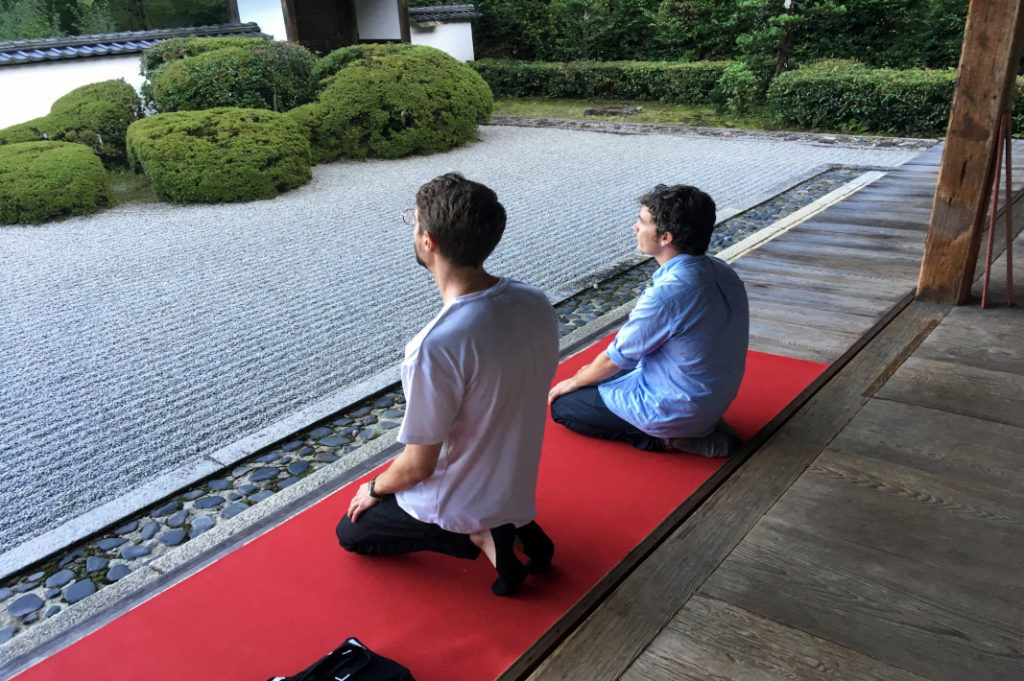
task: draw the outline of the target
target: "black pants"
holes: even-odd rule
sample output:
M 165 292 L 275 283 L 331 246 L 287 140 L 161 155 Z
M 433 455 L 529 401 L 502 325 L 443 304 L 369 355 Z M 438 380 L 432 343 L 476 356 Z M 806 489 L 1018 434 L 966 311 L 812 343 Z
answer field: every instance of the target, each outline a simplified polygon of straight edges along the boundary
M 433 551 L 459 558 L 474 559 L 479 555 L 480 549 L 474 545 L 467 534 L 460 534 L 448 531 L 435 524 L 423 522 L 410 515 L 398 505 L 395 496 L 388 494 L 378 503 L 363 512 L 354 524 L 344 515 L 336 528 L 339 543 L 345 550 L 364 555 L 394 555 L 419 551 Z
M 648 435 L 612 412 L 604 403 L 596 386 L 588 386 L 558 397 L 551 405 L 551 415 L 553 420 L 575 432 L 591 437 L 624 441 L 638 449 L 649 451 L 665 451 L 663 439 Z

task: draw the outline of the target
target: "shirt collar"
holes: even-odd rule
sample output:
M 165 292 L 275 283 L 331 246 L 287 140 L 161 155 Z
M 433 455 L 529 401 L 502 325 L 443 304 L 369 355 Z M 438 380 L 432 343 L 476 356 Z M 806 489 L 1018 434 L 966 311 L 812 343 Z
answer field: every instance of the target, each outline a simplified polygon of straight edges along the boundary
M 706 255 L 701 255 L 679 254 L 660 266 L 652 275 L 652 282 L 656 282 L 673 271 L 687 267 L 700 260 L 706 257 Z

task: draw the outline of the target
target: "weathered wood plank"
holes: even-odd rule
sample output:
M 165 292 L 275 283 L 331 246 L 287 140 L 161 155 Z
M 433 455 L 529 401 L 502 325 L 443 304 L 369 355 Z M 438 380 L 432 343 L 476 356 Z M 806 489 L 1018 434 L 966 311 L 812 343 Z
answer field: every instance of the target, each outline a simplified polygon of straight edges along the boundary
M 869 681 L 927 681 L 922 677 L 886 664 L 826 640 L 814 637 L 718 600 L 694 596 L 686 604 L 622 677 L 622 681 L 773 681 L 780 679 L 795 681 L 818 681 L 824 678 Z
M 1020 375 L 971 367 L 953 362 L 912 357 L 903 364 L 877 393 L 878 397 L 990 420 L 1024 428 L 1024 382 Z
M 900 297 L 892 294 L 885 297 L 869 297 L 861 295 L 847 287 L 820 282 L 811 286 L 803 286 L 798 277 L 792 277 L 789 285 L 778 283 L 766 283 L 762 280 L 744 278 L 744 283 L 748 297 L 753 307 L 763 301 L 771 301 L 777 303 L 837 310 L 841 312 L 877 317 L 880 311 L 886 309 Z
M 908 287 L 912 288 L 912 283 L 902 282 L 889 276 L 880 276 L 859 271 L 840 271 L 808 264 L 804 264 L 795 268 L 791 261 L 771 257 L 761 254 L 756 257 L 746 257 L 734 262 L 733 267 L 744 281 L 752 280 L 764 283 L 806 288 L 813 291 L 815 286 L 839 287 L 843 290 L 860 292 L 865 296 L 883 300 L 892 297 L 901 298 Z
M 631 573 L 553 652 L 545 657 L 529 679 L 584 679 L 600 681 L 617 679 L 746 533 L 863 404 L 865 390 L 890 371 L 890 366 L 901 361 L 948 310 L 944 307 L 916 303 L 899 314 L 860 352 L 764 445 L 760 448 L 652 554 Z M 525 656 L 527 664 L 536 658 L 536 649 Z M 507 678 L 517 678 L 517 668 L 512 668 Z
M 1024 465 L 1024 429 L 980 419 L 877 398 L 868 402 L 854 420 L 849 423 L 828 446 L 837 453 L 858 454 L 913 467 L 924 472 L 956 478 L 974 487 L 991 489 L 1024 499 L 1024 477 L 1020 473 Z
M 832 364 L 840 356 L 835 349 L 825 349 L 793 342 L 788 342 L 768 336 L 752 334 L 749 339 L 749 349 L 753 351 L 826 364 Z
M 854 334 L 858 337 L 876 322 L 881 313 L 881 309 L 872 315 L 845 312 L 819 304 L 801 305 L 789 304 L 766 299 L 750 301 L 751 316 L 759 321 L 770 322 L 779 322 L 846 334 Z
M 1018 375 L 1024 381 L 1024 311 L 1014 308 L 998 307 L 985 310 L 971 306 L 954 309 L 941 326 L 923 343 L 916 356 L 923 359 L 954 361 L 963 365 Z
M 1019 67 L 1024 29 L 1024 0 L 1004 0 L 1000 2 L 971 2 L 969 8 L 958 76 L 918 288 L 920 299 L 949 303 L 964 303 L 970 295 L 986 210 L 992 185 L 995 150 L 1000 116 L 1007 111 L 1010 87 Z
M 1019 681 L 1024 671 L 1023 629 L 996 626 L 969 612 L 974 593 L 966 594 L 964 585 L 936 578 L 931 570 L 914 567 L 915 561 L 824 534 L 820 527 L 791 524 L 772 516 L 761 521 L 703 586 L 701 594 L 725 601 L 765 617 L 937 681 L 984 679 L 988 681 Z M 828 499 L 817 500 L 817 512 L 839 515 L 847 509 Z M 877 517 L 865 520 L 864 524 L 883 525 Z
M 849 260 L 849 269 L 861 270 L 864 262 L 879 263 L 884 267 L 888 267 L 893 263 L 905 263 L 918 264 L 921 256 L 920 250 L 915 243 L 903 248 L 894 247 L 880 239 L 863 238 L 859 240 L 851 236 L 844 244 L 842 239 L 832 239 L 830 235 L 819 235 L 812 233 L 791 232 L 790 238 L 780 238 L 770 241 L 759 247 L 761 251 L 767 254 L 780 257 L 803 256 L 810 258 L 828 258 L 840 264 L 844 259 Z
M 819 328 L 770 319 L 763 319 L 757 316 L 756 306 L 752 311 L 750 326 L 750 338 L 771 338 L 781 346 L 790 347 L 795 351 L 820 353 L 821 356 L 829 358 L 828 364 L 839 358 L 860 338 L 860 333 L 844 332 L 840 330 Z M 786 356 L 798 357 L 790 353 L 782 353 Z

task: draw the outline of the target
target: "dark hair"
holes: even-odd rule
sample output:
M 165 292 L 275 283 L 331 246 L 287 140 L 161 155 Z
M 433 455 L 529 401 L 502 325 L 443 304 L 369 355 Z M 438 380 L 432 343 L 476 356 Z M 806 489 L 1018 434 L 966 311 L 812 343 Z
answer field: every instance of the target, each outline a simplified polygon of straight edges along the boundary
M 715 203 L 708 194 L 692 186 L 682 185 L 669 186 L 660 183 L 651 191 L 643 195 L 639 202 L 650 211 L 659 236 L 667 232 L 671 234 L 673 247 L 682 253 L 692 255 L 703 255 L 707 250 L 715 226 L 716 214 Z
M 420 228 L 429 233 L 437 243 L 440 252 L 454 267 L 480 267 L 500 241 L 506 224 L 506 213 L 495 192 L 482 184 L 468 180 L 458 173 L 446 173 L 421 186 L 416 196 L 416 203 Z

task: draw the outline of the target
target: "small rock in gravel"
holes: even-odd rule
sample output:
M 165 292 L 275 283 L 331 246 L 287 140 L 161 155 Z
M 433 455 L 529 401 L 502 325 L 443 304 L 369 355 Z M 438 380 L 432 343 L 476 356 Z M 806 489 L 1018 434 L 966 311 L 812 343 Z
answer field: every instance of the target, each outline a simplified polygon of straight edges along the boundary
M 86 560 L 86 571 L 89 573 L 98 572 L 106 568 L 109 563 L 109 559 L 104 557 L 94 556 L 89 556 Z
M 96 542 L 97 548 L 103 551 L 111 551 L 124 544 L 129 540 L 119 537 L 115 538 L 105 538 Z
M 333 436 L 320 440 L 319 444 L 329 447 L 336 447 L 341 446 L 348 443 L 350 441 L 348 439 L 343 437 L 337 436 Z
M 57 587 L 61 587 L 71 582 L 75 577 L 75 571 L 68 569 L 64 569 L 48 577 L 45 582 L 45 586 L 49 588 Z
M 196 490 L 191 490 L 182 496 L 188 501 L 192 501 L 202 496 L 207 492 L 203 489 L 194 489 Z
M 244 495 L 248 495 L 253 493 L 260 489 L 258 485 L 250 484 L 246 484 L 238 487 L 238 492 Z
M 154 521 L 150 521 L 142 530 L 141 535 L 142 540 L 147 541 L 153 538 L 160 529 L 160 524 Z
M 184 529 L 179 528 L 164 533 L 157 539 L 166 546 L 177 546 L 185 539 L 186 533 Z
M 11 626 L 3 628 L 0 628 L 0 644 L 4 643 L 12 638 L 17 628 Z
M 115 534 L 121 535 L 133 533 L 138 527 L 138 520 L 132 521 L 115 529 Z
M 121 553 L 121 557 L 126 560 L 133 560 L 150 554 L 151 550 L 148 546 L 138 545 L 132 545 L 124 548 Z
M 154 511 L 152 515 L 157 518 L 168 515 L 179 509 L 181 506 L 181 502 L 177 500 L 173 500 Z
M 232 472 L 232 477 L 237 478 L 242 476 L 249 472 L 253 467 L 244 465 L 235 468 Z
M 196 501 L 194 505 L 195 509 L 207 509 L 214 508 L 221 505 L 226 501 L 222 496 L 208 496 Z
M 282 445 L 281 449 L 284 451 L 292 451 L 299 448 L 303 445 L 303 441 L 292 441 Z M 274 458 L 269 459 L 263 462 L 269 462 L 275 460 L 278 455 L 274 454 Z
M 130 568 L 123 564 L 118 564 L 111 568 L 107 573 L 106 577 L 107 581 L 113 583 L 123 578 L 131 572 Z
M 253 473 L 250 479 L 253 482 L 260 482 L 276 478 L 280 472 L 276 468 L 270 467 L 262 468 Z
M 14 593 L 10 588 L 4 587 L 0 589 L 0 602 L 1 602 L 11 597 Z
M 61 592 L 61 588 L 52 588 L 45 591 L 44 598 L 48 600 L 57 597 Z
M 64 595 L 65 600 L 69 603 L 75 603 L 96 592 L 96 585 L 90 580 L 82 580 L 73 584 L 65 590 Z
M 280 453 L 272 452 L 265 455 L 258 457 L 255 461 L 262 463 L 271 463 L 282 457 Z M 297 444 L 301 447 L 301 441 Z
M 223 518 L 227 519 L 235 516 L 248 508 L 247 504 L 240 502 L 234 502 L 225 507 L 220 513 Z
M 9 614 L 13 617 L 20 618 L 38 610 L 43 607 L 44 601 L 38 596 L 34 594 L 27 594 L 12 602 L 7 609 Z
M 68 553 L 63 557 L 62 557 L 58 564 L 58 568 L 62 568 L 75 559 L 84 555 L 84 549 L 78 548 Z
M 290 477 L 278 483 L 278 490 L 283 489 L 292 485 L 300 481 L 300 478 L 296 477 Z
M 38 581 L 42 579 L 45 575 L 45 571 L 40 571 L 34 573 L 28 577 L 28 581 Z
M 307 470 L 309 466 L 309 462 L 305 461 L 297 461 L 288 465 L 287 470 L 291 474 L 297 476 L 303 474 Z
M 330 463 L 337 461 L 339 457 L 333 454 L 325 452 L 316 455 L 316 460 L 321 462 Z
M 275 493 L 273 490 L 263 490 L 249 497 L 250 502 L 257 503 L 271 496 Z
M 166 522 L 167 526 L 173 528 L 180 527 L 188 519 L 189 511 L 184 509 L 171 515 Z
M 330 435 L 333 431 L 330 427 L 319 427 L 311 431 L 308 435 L 310 439 L 317 440 L 326 436 Z
M 192 524 L 190 535 L 191 539 L 206 531 L 215 525 L 216 521 L 210 516 L 201 516 L 195 520 Z
M 50 617 L 60 612 L 62 607 L 59 605 L 54 605 L 47 609 L 45 616 Z
M 35 581 L 14 586 L 13 589 L 16 593 L 25 593 L 34 589 L 39 586 L 40 582 Z
M 223 479 L 216 479 L 208 482 L 207 486 L 210 490 L 217 491 L 222 491 L 227 489 L 231 487 L 230 481 Z

